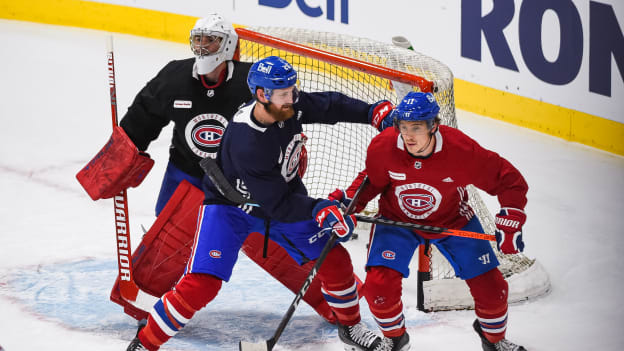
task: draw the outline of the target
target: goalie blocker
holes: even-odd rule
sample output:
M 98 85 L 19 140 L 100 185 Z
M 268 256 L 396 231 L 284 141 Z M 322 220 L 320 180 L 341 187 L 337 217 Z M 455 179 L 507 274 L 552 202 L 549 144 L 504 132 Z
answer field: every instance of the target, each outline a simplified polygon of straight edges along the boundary
M 142 290 L 158 298 L 173 288 L 183 274 L 191 252 L 196 226 L 198 210 L 204 198 L 203 192 L 186 181 L 182 181 L 150 229 L 144 236 L 141 242 L 135 250 L 132 258 L 134 279 L 137 286 Z M 258 232 L 249 234 L 241 249 L 247 256 L 272 276 L 293 292 L 297 292 L 305 281 L 312 266 L 313 261 L 300 266 L 289 256 L 285 250 L 271 240 L 268 241 L 267 258 L 263 258 L 264 236 Z M 335 324 L 335 317 L 321 292 L 320 280 L 314 280 L 303 298 L 317 313 L 330 323 Z M 147 318 L 149 311 L 145 311 L 122 298 L 119 289 L 119 278 L 118 276 L 109 299 L 125 308 L 124 312 L 138 320 Z M 363 286 L 358 278 L 358 289 Z

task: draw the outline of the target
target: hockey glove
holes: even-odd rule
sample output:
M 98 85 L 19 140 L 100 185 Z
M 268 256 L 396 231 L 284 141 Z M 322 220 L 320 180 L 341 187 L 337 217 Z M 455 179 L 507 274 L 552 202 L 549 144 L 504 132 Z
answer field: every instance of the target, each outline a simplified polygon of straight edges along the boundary
M 522 237 L 522 227 L 526 220 L 526 215 L 521 209 L 507 208 L 502 208 L 496 216 L 495 221 L 496 227 L 495 234 L 498 250 L 505 254 L 516 254 L 523 251 L 524 247 L 524 243 Z
M 115 126 L 108 142 L 84 168 L 80 170 L 76 176 L 77 179 L 89 195 L 94 200 L 112 198 L 124 189 L 139 186 L 154 165 L 154 161 L 150 158 L 148 154 L 139 151 L 121 127 Z
M 371 125 L 379 130 L 381 133 L 384 129 L 393 125 L 393 118 L 391 113 L 393 109 L 392 103 L 386 100 L 382 100 L 370 106 L 369 113 L 369 120 Z
M 335 189 L 333 192 L 328 195 L 328 199 L 334 201 L 334 200 L 340 202 L 341 206 L 341 207 L 344 211 L 350 204 L 352 200 L 353 199 L 349 198 L 345 191 L 341 189 Z
M 353 233 L 357 222 L 353 215 L 343 216 L 343 215 L 339 208 L 340 204 L 340 201 L 324 200 L 320 200 L 313 209 L 312 214 L 321 228 L 326 229 L 330 229 L 334 231 L 338 237 L 338 241 L 343 242 L 348 241 Z

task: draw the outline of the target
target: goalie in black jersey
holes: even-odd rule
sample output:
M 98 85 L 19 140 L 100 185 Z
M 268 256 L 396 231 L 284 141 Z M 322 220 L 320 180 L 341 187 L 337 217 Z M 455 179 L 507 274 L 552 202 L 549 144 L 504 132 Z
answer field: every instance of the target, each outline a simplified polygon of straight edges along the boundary
M 128 350 L 155 350 L 180 331 L 193 315 L 216 297 L 224 281 L 229 280 L 242 243 L 252 231 L 267 234 L 285 250 L 297 263 L 315 262 L 333 230 L 342 242 L 348 240 L 356 224 L 353 216 L 341 214 L 338 201 L 310 197 L 297 171 L 302 148 L 302 124 L 311 123 L 334 124 L 338 122 L 369 123 L 378 128 L 392 107 L 387 100 L 371 105 L 336 92 L 312 93 L 300 92 L 297 87 L 297 73 L 288 62 L 278 57 L 272 56 L 257 62 L 251 67 L 247 82 L 255 100 L 240 109 L 227 127 L 216 159 L 228 183 L 246 197 L 254 199 L 259 206 L 234 203 L 219 191 L 220 187 L 212 182 L 208 176 L 203 178 L 205 198 L 201 211 L 191 256 L 184 277 L 154 305 L 147 324 L 130 344 Z M 336 318 L 340 337 L 348 350 L 375 350 L 382 340 L 361 323 L 357 282 L 347 250 L 338 243 L 328 253 L 318 272 L 323 294 Z

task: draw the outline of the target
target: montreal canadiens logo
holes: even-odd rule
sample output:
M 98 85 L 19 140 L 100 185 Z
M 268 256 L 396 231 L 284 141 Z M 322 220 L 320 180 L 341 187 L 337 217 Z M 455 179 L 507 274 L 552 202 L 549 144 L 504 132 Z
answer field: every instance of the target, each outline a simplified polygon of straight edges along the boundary
M 296 176 L 300 160 L 302 150 L 303 146 L 303 138 L 300 133 L 295 135 L 286 148 L 284 155 L 281 172 L 283 177 L 287 182 L 291 180 Z
M 413 219 L 424 219 L 437 210 L 442 200 L 442 195 L 437 189 L 427 184 L 419 183 L 413 183 L 409 184 L 406 184 L 396 187 L 395 194 L 399 206 L 405 215 Z
M 419 212 L 426 211 L 434 207 L 435 203 L 435 199 L 432 195 L 428 194 L 402 194 L 400 199 L 410 211 Z
M 381 254 L 384 259 L 389 260 L 393 260 L 396 258 L 396 254 L 394 251 L 386 250 L 381 253 Z
M 221 258 L 222 256 L 222 255 L 221 251 L 217 250 L 211 250 L 209 253 L 210 257 L 215 258 Z
M 185 128 L 185 138 L 188 146 L 194 154 L 202 158 L 209 157 L 215 157 L 226 127 L 228 123 L 227 119 L 218 114 L 201 114 L 196 116 L 188 122 Z

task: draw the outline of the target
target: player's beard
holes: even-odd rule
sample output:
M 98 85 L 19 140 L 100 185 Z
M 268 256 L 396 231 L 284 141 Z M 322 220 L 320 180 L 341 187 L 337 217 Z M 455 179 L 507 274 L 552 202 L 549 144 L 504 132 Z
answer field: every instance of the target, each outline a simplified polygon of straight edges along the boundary
M 271 102 L 263 105 L 266 111 L 274 118 L 276 122 L 284 121 L 294 116 L 294 109 L 292 104 L 287 104 L 283 105 L 279 108 Z

